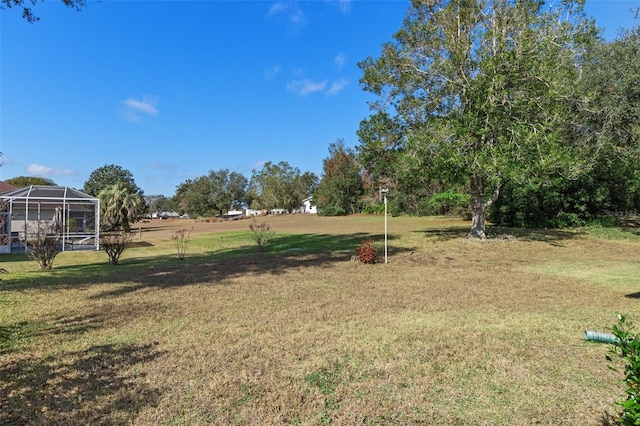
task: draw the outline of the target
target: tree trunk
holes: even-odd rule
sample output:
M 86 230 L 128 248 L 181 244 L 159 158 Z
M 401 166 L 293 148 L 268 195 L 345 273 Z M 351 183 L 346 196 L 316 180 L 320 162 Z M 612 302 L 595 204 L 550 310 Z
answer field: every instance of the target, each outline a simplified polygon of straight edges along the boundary
M 467 238 L 486 239 L 485 228 L 485 217 L 486 209 L 490 207 L 497 199 L 499 195 L 500 185 L 496 185 L 493 193 L 490 199 L 484 202 L 484 183 L 483 178 L 475 174 L 472 174 L 470 179 L 472 216 L 472 226 Z
M 470 187 L 471 189 L 472 226 L 467 238 L 486 239 L 485 228 L 485 204 L 483 201 L 483 183 L 482 178 L 474 174 L 471 177 Z

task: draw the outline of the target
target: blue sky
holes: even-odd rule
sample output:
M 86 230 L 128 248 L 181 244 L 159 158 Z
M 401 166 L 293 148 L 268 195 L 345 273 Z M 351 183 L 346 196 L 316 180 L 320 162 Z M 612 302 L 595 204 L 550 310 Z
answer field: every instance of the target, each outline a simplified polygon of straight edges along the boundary
M 231 169 L 248 177 L 265 162 L 287 161 L 292 167 L 322 175 L 322 161 L 328 154 L 329 144 L 341 138 L 350 148 L 359 144 L 355 133 L 361 120 L 370 115 L 367 102 L 374 99 L 359 86 L 361 72 L 356 63 L 370 56 L 378 57 L 381 45 L 401 26 L 409 1 L 314 0 L 310 1 L 112 1 L 90 2 L 80 13 L 64 7 L 58 0 L 37 4 L 34 9 L 42 21 L 29 25 L 16 9 L 0 11 L 0 147 L 5 165 L 0 168 L 0 180 L 24 175 L 49 177 L 58 184 L 81 188 L 93 170 L 107 164 L 117 164 L 130 171 L 145 194 L 173 195 L 180 182 L 207 174 L 210 170 Z M 620 28 L 630 28 L 638 24 L 630 10 L 640 7 L 640 1 L 587 0 L 587 11 L 605 31 L 605 38 L 613 39 Z

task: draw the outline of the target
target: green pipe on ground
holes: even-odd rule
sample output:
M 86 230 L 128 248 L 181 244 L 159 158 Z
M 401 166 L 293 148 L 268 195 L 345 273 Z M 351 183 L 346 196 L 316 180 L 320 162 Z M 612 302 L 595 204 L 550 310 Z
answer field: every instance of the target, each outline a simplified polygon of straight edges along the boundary
M 584 341 L 591 341 L 603 343 L 614 344 L 619 345 L 620 341 L 615 335 L 608 333 L 604 333 L 593 331 L 588 330 L 584 332 Z

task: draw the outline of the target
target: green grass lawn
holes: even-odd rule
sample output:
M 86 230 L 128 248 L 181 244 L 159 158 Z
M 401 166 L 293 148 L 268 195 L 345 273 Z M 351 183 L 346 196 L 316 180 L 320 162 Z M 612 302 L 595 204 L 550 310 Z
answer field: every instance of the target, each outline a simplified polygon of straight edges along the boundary
M 218 223 L 156 221 L 144 224 L 117 266 L 109 266 L 104 252 L 72 251 L 59 254 L 51 271 L 43 272 L 23 255 L 2 255 L 0 263 L 9 273 L 0 276 L 0 424 L 94 424 L 117 425 L 282 424 L 301 425 L 332 424 L 589 425 L 608 424 L 624 391 L 621 374 L 607 369 L 607 345 L 582 341 L 584 329 L 608 332 L 620 313 L 640 317 L 640 238 L 635 229 L 581 229 L 561 231 L 489 229 L 490 240 L 467 241 L 468 223 L 441 218 L 389 218 L 389 264 L 366 265 L 350 260 L 362 240 L 372 236 L 382 254 L 383 218 L 374 216 L 334 218 L 297 215 L 267 219 L 275 233 L 265 252 L 259 254 L 248 228 L 250 221 Z M 181 228 L 193 228 L 187 258 L 179 261 L 170 236 Z

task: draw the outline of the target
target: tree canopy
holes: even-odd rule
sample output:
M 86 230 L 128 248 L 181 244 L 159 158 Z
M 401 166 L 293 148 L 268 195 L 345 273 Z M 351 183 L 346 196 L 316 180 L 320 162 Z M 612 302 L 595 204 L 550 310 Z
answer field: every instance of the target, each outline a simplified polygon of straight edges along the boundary
M 293 211 L 301 206 L 303 200 L 312 194 L 314 188 L 317 183 L 317 176 L 309 171 L 302 174 L 298 168 L 290 166 L 287 162 L 283 161 L 276 164 L 271 162 L 266 162 L 260 170 L 253 170 L 249 185 L 249 191 L 248 196 L 251 200 L 251 207 L 258 209 L 269 210 L 279 208 L 289 211 Z
M 22 17 L 30 23 L 35 23 L 41 19 L 33 12 L 32 6 L 36 6 L 39 1 L 45 1 L 43 0 L 0 0 L 0 10 L 15 8 L 22 10 Z M 79 11 L 86 6 L 86 0 L 60 0 L 64 5 L 75 9 Z
M 217 171 L 210 171 L 208 175 L 200 177 L 196 179 L 186 181 L 178 186 L 174 200 L 179 209 L 193 216 L 212 216 L 225 214 L 229 209 L 236 208 L 240 208 L 245 204 L 248 181 L 242 174 L 236 172 L 232 172 L 227 169 L 222 169 Z
M 25 186 L 35 185 L 56 186 L 57 184 L 52 180 L 48 178 L 40 177 L 20 176 L 5 180 L 5 182 L 18 188 L 27 187 Z
M 170 211 L 175 209 L 173 200 L 163 195 L 145 195 L 144 199 L 147 206 L 147 213 L 159 213 L 165 211 Z
M 174 203 L 180 212 L 184 212 L 193 217 L 203 216 L 204 217 L 214 215 L 214 209 L 210 197 L 210 186 L 206 175 L 195 179 L 190 179 L 184 182 L 177 187 L 174 197 Z
M 355 213 L 361 211 L 360 197 L 363 193 L 363 181 L 354 150 L 345 147 L 343 139 L 329 145 L 329 156 L 323 160 L 323 174 L 314 194 L 314 200 L 319 210 L 324 215 L 343 215 Z
M 97 197 L 101 191 L 114 185 L 119 184 L 121 188 L 129 193 L 135 193 L 143 197 L 143 192 L 135 182 L 133 175 L 130 171 L 125 169 L 118 165 L 111 164 L 100 167 L 92 172 L 87 180 L 84 184 L 84 192 L 92 196 Z
M 504 185 L 499 198 L 491 211 L 491 218 L 494 223 L 507 226 L 544 227 L 578 226 L 590 222 L 601 222 L 603 216 L 613 217 L 638 210 L 640 206 L 640 172 L 640 91 L 640 28 L 623 33 L 613 42 L 599 42 L 592 45 L 580 61 L 581 78 L 577 89 L 586 99 L 585 107 L 574 109 L 572 137 L 586 142 L 591 160 L 588 168 L 573 180 L 557 178 L 542 185 L 531 182 L 523 185 L 515 182 Z
M 376 149 L 393 153 L 399 143 L 403 155 L 418 155 L 423 167 L 433 171 L 448 182 L 468 186 L 473 221 L 469 237 L 485 238 L 485 211 L 496 199 L 504 180 L 544 179 L 549 176 L 576 177 L 585 166 L 586 157 L 580 158 L 576 139 L 571 138 L 568 124 L 581 100 L 575 96 L 580 78 L 577 63 L 597 35 L 593 22 L 585 18 L 581 1 L 566 1 L 550 4 L 534 0 L 413 0 L 402 28 L 393 36 L 393 41 L 384 44 L 379 59 L 368 58 L 359 64 L 363 71 L 361 82 L 365 90 L 379 96 L 380 100 L 371 105 L 376 114 L 361 124 L 360 136 L 367 152 Z M 378 171 L 386 172 L 385 164 L 377 162 Z
M 130 232 L 130 224 L 135 221 L 144 213 L 145 207 L 145 203 L 143 197 L 137 192 L 131 192 L 124 182 L 118 182 L 101 190 L 98 196 L 100 200 L 101 220 L 101 224 L 105 230 L 122 230 L 126 232 Z
M 224 169 L 217 171 L 210 171 L 208 177 L 211 189 L 211 199 L 214 209 L 220 214 L 224 214 L 230 209 L 242 208 L 245 203 L 245 198 L 248 184 L 248 180 L 240 173 Z
M 179 210 L 187 213 L 192 216 L 211 216 L 224 214 L 230 209 L 237 209 L 250 208 L 269 210 L 279 208 L 292 211 L 300 207 L 303 199 L 311 194 L 317 183 L 317 178 L 313 173 L 307 172 L 301 174 L 299 169 L 291 166 L 286 162 L 275 163 L 268 162 L 259 170 L 253 170 L 250 181 L 241 174 L 224 169 L 216 171 L 210 171 L 208 175 L 186 181 L 179 185 L 174 196 L 174 203 Z

